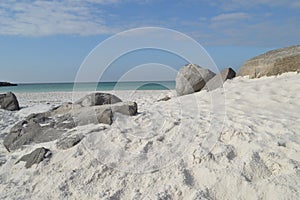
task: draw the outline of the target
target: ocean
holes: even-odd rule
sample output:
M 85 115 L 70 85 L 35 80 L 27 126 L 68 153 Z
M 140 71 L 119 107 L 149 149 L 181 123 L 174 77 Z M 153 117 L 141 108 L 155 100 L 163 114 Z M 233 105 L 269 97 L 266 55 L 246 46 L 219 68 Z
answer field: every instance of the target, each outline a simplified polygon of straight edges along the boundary
M 94 91 L 94 90 L 98 91 L 121 90 L 171 90 L 175 89 L 175 81 L 145 81 L 141 82 L 110 82 L 88 83 L 75 83 L 77 84 L 71 83 L 34 83 L 18 84 L 18 86 L 0 87 L 0 93 L 10 92 L 23 93 L 28 92 L 26 93 L 35 92 L 67 92 L 75 90 L 76 91 Z

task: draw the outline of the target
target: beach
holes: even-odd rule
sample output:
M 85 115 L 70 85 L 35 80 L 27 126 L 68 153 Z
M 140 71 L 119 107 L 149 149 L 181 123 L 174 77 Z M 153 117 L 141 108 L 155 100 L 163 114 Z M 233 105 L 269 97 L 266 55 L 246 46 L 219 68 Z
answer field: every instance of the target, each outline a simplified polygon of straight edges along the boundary
M 300 73 L 290 72 L 278 76 L 264 77 L 257 79 L 250 79 L 246 77 L 237 77 L 224 83 L 224 87 L 210 92 L 204 90 L 177 98 L 175 90 L 104 91 L 114 94 L 124 101 L 135 101 L 138 107 L 138 114 L 133 116 L 115 114 L 112 125 L 102 124 L 90 124 L 76 127 L 63 133 L 63 136 L 81 135 L 83 139 L 73 147 L 63 150 L 56 147 L 57 140 L 43 143 L 26 145 L 20 149 L 9 152 L 0 144 L 0 199 L 155 199 L 159 200 L 178 199 L 300 199 L 300 77 Z M 67 102 L 73 102 L 90 93 L 91 92 L 63 92 L 15 93 L 22 109 L 18 111 L 10 111 L 0 110 L 0 139 L 2 144 L 4 137 L 16 123 L 30 114 L 43 112 Z M 17 162 L 22 156 L 31 152 L 38 147 L 44 147 L 51 150 L 52 157 L 26 169 L 23 162 Z M 167 96 L 172 99 L 166 101 L 157 101 Z

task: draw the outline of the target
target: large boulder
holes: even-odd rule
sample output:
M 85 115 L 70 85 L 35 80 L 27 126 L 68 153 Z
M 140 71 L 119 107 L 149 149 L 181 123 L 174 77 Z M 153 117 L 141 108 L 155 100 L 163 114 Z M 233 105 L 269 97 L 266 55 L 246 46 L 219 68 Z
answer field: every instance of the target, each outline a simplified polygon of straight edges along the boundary
M 122 114 L 131 116 L 137 114 L 137 104 L 134 102 L 121 102 L 113 104 L 89 107 L 83 107 L 78 109 L 74 109 L 72 110 L 72 114 L 76 124 L 79 125 L 85 125 L 93 123 L 94 124 L 102 123 L 111 125 L 113 121 L 113 114 L 116 113 L 120 113 Z
M 178 96 L 180 96 L 193 93 L 201 90 L 209 80 L 215 76 L 215 73 L 207 69 L 201 68 L 200 66 L 193 64 L 188 64 L 181 68 L 178 73 L 176 79 L 176 91 Z
M 122 102 L 122 100 L 116 96 L 108 93 L 94 93 L 87 95 L 84 97 L 75 102 L 74 104 L 78 104 L 82 106 L 83 107 L 97 106 L 98 105 L 112 104 L 120 102 Z
M 30 168 L 32 165 L 37 164 L 38 164 L 44 160 L 44 159 L 49 158 L 52 154 L 50 150 L 43 147 L 35 149 L 33 152 L 32 152 L 21 157 L 16 163 L 16 164 L 22 161 L 26 162 L 25 166 L 26 168 Z
M 210 91 L 215 90 L 213 89 L 221 88 L 223 87 L 223 83 L 228 79 L 231 79 L 235 77 L 236 73 L 232 68 L 227 68 L 223 70 L 218 74 L 216 75 L 211 79 L 207 82 L 205 88 Z
M 263 76 L 267 76 L 278 75 L 287 72 L 295 71 L 300 72 L 300 45 L 296 46 L 293 46 L 270 51 L 261 55 L 255 57 L 245 62 L 242 67 L 238 70 L 237 75 L 240 76 L 245 76 L 249 75 L 250 78 L 258 78 Z
M 48 113 L 41 113 L 29 115 L 26 119 L 19 122 L 12 127 L 8 135 L 4 139 L 3 144 L 8 151 L 16 150 L 20 148 L 24 145 L 28 145 L 32 143 L 39 143 L 52 141 L 59 138 L 65 131 L 63 128 L 58 128 L 57 126 L 58 122 L 54 119 L 49 117 Z M 64 122 L 60 122 L 64 124 Z
M 13 92 L 9 92 L 5 94 L 0 94 L 0 108 L 3 109 L 11 111 L 20 110 L 19 104 L 17 99 L 15 95 L 15 94 L 11 93 Z

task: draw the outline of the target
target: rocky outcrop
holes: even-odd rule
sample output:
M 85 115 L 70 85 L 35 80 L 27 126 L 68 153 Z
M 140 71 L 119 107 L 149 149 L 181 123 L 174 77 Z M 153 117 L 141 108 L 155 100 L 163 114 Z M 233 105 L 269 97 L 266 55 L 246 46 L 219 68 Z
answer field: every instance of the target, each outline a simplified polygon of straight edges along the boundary
M 258 78 L 264 76 L 269 76 L 282 74 L 282 73 L 295 71 L 300 72 L 300 45 L 294 46 L 279 49 L 268 52 L 253 58 L 244 63 L 242 67 L 238 70 L 237 75 L 240 76 L 248 76 L 251 78 Z
M 223 87 L 223 84 L 227 79 L 231 79 L 235 77 L 236 73 L 232 68 L 227 68 L 223 70 L 218 74 L 216 75 L 206 83 L 205 89 L 209 91 L 211 91 L 215 89 Z
M 11 86 L 17 86 L 17 84 L 15 84 L 7 82 L 0 82 L 0 87 Z
M 11 111 L 20 110 L 19 104 L 17 99 L 15 95 L 15 94 L 11 93 L 13 92 L 9 92 L 5 94 L 0 94 L 0 108 L 3 109 Z
M 25 166 L 26 168 L 30 168 L 31 166 L 35 164 L 39 164 L 41 162 L 45 159 L 50 157 L 52 153 L 51 152 L 50 150 L 43 147 L 35 149 L 33 152 L 32 152 L 23 156 L 18 160 L 16 164 L 22 161 L 26 162 Z
M 86 107 L 81 104 L 72 104 L 70 103 L 64 104 L 44 113 L 32 114 L 12 127 L 9 134 L 4 139 L 3 143 L 7 150 L 10 151 L 18 149 L 25 145 L 33 143 L 39 143 L 53 141 L 62 138 L 63 134 L 68 130 L 82 125 L 103 123 L 110 125 L 113 123 L 113 117 L 114 113 L 119 113 L 130 116 L 137 114 L 137 104 L 134 102 L 118 102 L 118 97 L 111 97 L 115 100 L 109 100 L 109 102 L 113 102 L 114 104 L 97 105 L 88 107 Z M 69 146 L 77 142 L 75 138 L 75 141 L 66 141 L 68 144 L 63 143 L 59 146 Z
M 181 68 L 178 73 L 176 79 L 176 91 L 178 96 L 180 96 L 193 93 L 201 90 L 209 80 L 215 76 L 215 73 L 207 69 L 202 68 L 199 66 L 195 64 L 188 64 Z

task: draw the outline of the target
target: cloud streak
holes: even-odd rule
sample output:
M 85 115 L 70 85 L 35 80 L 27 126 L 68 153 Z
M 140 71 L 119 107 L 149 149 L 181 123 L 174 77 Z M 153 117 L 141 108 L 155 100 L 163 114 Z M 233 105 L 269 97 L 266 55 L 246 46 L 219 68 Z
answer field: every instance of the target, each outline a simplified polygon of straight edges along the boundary
M 107 34 L 113 33 L 117 31 L 116 27 L 107 26 L 104 17 L 104 11 L 93 6 L 94 3 L 101 4 L 118 3 L 114 0 L 109 1 L 107 0 L 71 1 L 59 1 L 35 1 L 32 3 L 28 3 L 28 1 L 13 1 L 9 3 L 0 1 L 0 34 L 5 35 L 41 36 L 44 36 L 58 34 L 71 34 L 84 35 Z
M 233 21 L 242 20 L 250 18 L 250 15 L 246 13 L 240 12 L 236 13 L 231 13 L 221 14 L 212 18 L 211 20 L 214 22 L 223 21 Z
M 280 1 L 266 0 L 255 0 L 251 1 L 241 0 L 227 0 L 229 1 L 217 0 L 212 1 L 206 0 L 186 0 L 191 4 L 175 2 L 170 12 L 161 13 L 159 9 L 162 5 L 162 1 L 150 0 L 75 0 L 11 0 L 9 1 L 0 1 L 0 35 L 14 35 L 35 37 L 39 37 L 55 35 L 77 35 L 81 36 L 102 35 L 110 35 L 130 28 L 134 28 L 146 26 L 157 26 L 169 28 L 181 31 L 195 38 L 203 44 L 210 45 L 251 45 L 255 46 L 260 45 L 274 46 L 295 44 L 300 42 L 298 38 L 300 24 L 300 18 L 297 12 L 300 6 L 299 0 L 284 0 Z M 206 11 L 202 13 L 198 8 Z M 165 8 L 170 8 L 168 3 Z M 133 5 L 136 9 L 131 10 Z M 148 6 L 153 8 L 148 10 Z
M 221 9 L 229 11 L 232 10 L 238 10 L 242 8 L 245 9 L 253 8 L 261 6 L 264 6 L 272 8 L 273 7 L 278 7 L 293 8 L 298 9 L 300 6 L 299 1 L 297 0 L 282 0 L 278 1 L 270 0 L 254 0 L 250 1 L 246 0 L 226 0 L 228 1 L 220 0 L 215 0 L 210 2 L 210 4 L 213 6 L 223 8 Z

